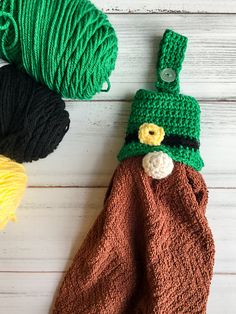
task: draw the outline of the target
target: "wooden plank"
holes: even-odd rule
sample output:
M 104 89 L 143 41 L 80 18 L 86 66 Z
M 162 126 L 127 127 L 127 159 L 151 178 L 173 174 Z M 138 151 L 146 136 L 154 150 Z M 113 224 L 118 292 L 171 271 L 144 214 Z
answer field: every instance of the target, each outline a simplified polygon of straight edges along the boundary
M 0 271 L 10 271 L 14 270 L 21 271 L 61 271 L 65 269 L 69 259 L 73 257 L 81 244 L 83 239 L 90 228 L 96 217 L 102 208 L 102 203 L 105 192 L 105 189 L 79 189 L 75 188 L 69 189 L 28 189 L 21 207 L 17 212 L 18 219 L 18 223 L 9 223 L 6 229 L 0 233 L 0 240 L 1 244 L 0 251 Z
M 165 29 L 170 28 L 185 35 L 190 39 L 182 72 L 182 87 L 183 93 L 190 94 L 199 98 L 235 98 L 236 90 L 232 91 L 230 85 L 235 82 L 236 72 L 235 60 L 236 42 L 235 40 L 236 36 L 235 30 L 236 22 L 235 16 L 231 15 L 220 16 L 216 15 L 143 15 L 131 15 L 127 16 L 111 16 L 111 21 L 117 30 L 119 41 L 119 56 L 115 73 L 111 81 L 115 83 L 119 83 L 119 88 L 114 84 L 109 97 L 112 97 L 112 93 L 120 92 L 120 99 L 129 95 L 122 95 L 122 87 L 129 83 L 135 84 L 135 87 L 142 88 L 150 87 L 156 78 L 155 69 L 159 42 Z M 201 83 L 199 86 L 194 83 Z
M 117 62 L 116 69 L 111 78 L 112 87 L 109 93 L 101 93 L 94 99 L 103 100 L 128 100 L 138 88 L 154 88 L 154 83 L 156 78 L 155 69 L 159 43 L 165 29 L 170 28 L 189 37 L 189 44 L 183 69 L 181 76 L 182 88 L 183 93 L 193 95 L 200 99 L 236 99 L 236 34 L 235 30 L 236 26 L 236 20 L 234 15 L 217 15 L 212 14 L 208 15 L 190 15 L 182 14 L 174 15 L 170 14 L 156 15 L 121 15 L 111 15 L 110 19 L 117 32 L 119 40 L 119 57 Z M 194 4 L 194 1 L 187 1 Z
M 236 13 L 236 6 L 234 0 L 224 0 L 226 1 L 218 0 L 196 0 L 198 1 L 180 0 L 177 1 L 173 0 L 168 0 L 164 1 L 158 0 L 138 0 L 134 1 L 118 0 L 94 0 L 93 2 L 101 9 L 105 12 L 110 13 L 128 13 L 132 14 L 139 13 Z
M 45 273 L 0 273 L 0 295 L 1 313 L 17 314 L 21 313 L 30 314 L 44 314 L 49 313 L 50 308 L 53 301 L 53 297 L 56 291 L 59 282 L 63 274 Z
M 34 314 L 42 314 L 49 313 L 59 282 L 63 275 L 59 273 L 0 273 L 0 293 L 1 313 L 17 314 L 21 313 Z M 236 276 L 232 275 L 215 275 L 213 281 L 209 298 L 207 314 L 235 314 L 236 310 L 235 300 Z
M 85 236 L 99 213 L 103 207 L 103 200 L 106 189 L 100 188 L 92 188 L 86 189 L 70 188 L 66 189 L 56 188 L 47 189 L 43 188 L 40 189 L 28 189 L 23 204 L 17 211 L 18 219 L 18 223 L 14 224 L 10 223 L 4 231 L 0 233 L 0 271 L 63 271 L 68 265 L 80 246 Z M 235 246 L 236 234 L 236 213 L 235 209 L 236 205 L 235 190 L 219 189 L 211 189 L 208 209 L 207 214 L 210 225 L 213 231 L 216 244 L 216 255 L 215 272 L 220 273 L 236 273 L 236 250 Z
M 213 279 L 209 301 L 208 303 L 207 314 L 235 314 L 236 312 L 235 294 L 236 286 L 236 276 L 234 275 L 215 275 Z
M 123 143 L 125 131 L 130 110 L 130 102 L 81 102 L 79 103 L 68 103 L 68 107 L 71 117 L 71 126 L 70 130 L 56 152 L 44 160 L 28 164 L 27 167 L 29 178 L 29 185 L 40 186 L 44 185 L 107 186 L 113 172 L 117 164 L 116 156 Z M 236 186 L 236 165 L 235 161 L 236 155 L 235 139 L 236 133 L 236 103 L 232 102 L 223 102 L 219 103 L 210 102 L 206 103 L 201 103 L 202 113 L 202 153 L 206 166 L 203 170 L 206 179 L 209 186 L 214 187 L 231 187 Z

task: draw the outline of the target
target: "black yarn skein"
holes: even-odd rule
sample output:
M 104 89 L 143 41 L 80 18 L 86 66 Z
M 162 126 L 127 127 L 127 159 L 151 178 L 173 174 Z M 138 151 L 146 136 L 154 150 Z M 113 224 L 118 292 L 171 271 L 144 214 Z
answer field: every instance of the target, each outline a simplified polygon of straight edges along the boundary
M 17 69 L 14 65 L 8 65 L 0 68 L 0 154 L 10 158 L 20 163 L 34 161 L 46 157 L 55 150 L 68 130 L 70 122 L 69 115 L 65 108 L 65 104 L 60 96 L 46 87 L 36 82 L 26 74 Z

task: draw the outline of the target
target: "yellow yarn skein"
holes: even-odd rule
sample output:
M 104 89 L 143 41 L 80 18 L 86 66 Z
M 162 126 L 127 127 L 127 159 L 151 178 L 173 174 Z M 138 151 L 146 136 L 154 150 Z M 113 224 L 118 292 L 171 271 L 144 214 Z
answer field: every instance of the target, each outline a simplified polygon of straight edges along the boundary
M 15 212 L 20 203 L 24 193 L 26 186 L 27 182 L 27 178 L 24 166 L 0 154 L 0 230 L 4 228 L 9 221 L 16 221 L 16 217 Z

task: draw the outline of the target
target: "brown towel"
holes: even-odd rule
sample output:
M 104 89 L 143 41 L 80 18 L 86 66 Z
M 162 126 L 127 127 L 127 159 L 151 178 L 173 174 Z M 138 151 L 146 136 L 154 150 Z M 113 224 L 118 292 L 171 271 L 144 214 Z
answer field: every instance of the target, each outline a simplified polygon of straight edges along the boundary
M 188 313 L 206 313 L 206 306 L 212 274 L 214 257 L 214 245 L 211 233 L 205 215 L 207 200 L 207 189 L 201 174 L 186 165 L 175 162 L 174 170 L 170 176 L 161 180 L 155 180 L 146 175 L 142 167 L 142 157 L 134 157 L 125 160 L 120 164 L 115 172 L 106 196 L 104 208 L 76 256 L 68 272 L 60 289 L 54 308 L 54 314 L 116 314 L 120 313 L 135 314 L 147 314 L 156 313 L 165 314 Z

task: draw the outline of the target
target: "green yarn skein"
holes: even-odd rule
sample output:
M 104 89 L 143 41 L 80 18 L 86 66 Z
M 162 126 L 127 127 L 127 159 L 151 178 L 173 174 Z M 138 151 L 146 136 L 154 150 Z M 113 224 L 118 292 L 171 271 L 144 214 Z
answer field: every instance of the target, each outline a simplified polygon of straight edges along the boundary
M 14 63 L 38 81 L 46 85 L 66 98 L 83 99 L 91 99 L 96 93 L 101 91 L 104 83 L 108 82 L 108 90 L 110 85 L 109 81 L 109 77 L 115 66 L 117 55 L 117 38 L 114 30 L 108 20 L 106 15 L 99 10 L 89 0 L 1 0 L 0 5 L 0 57 L 10 62 Z

